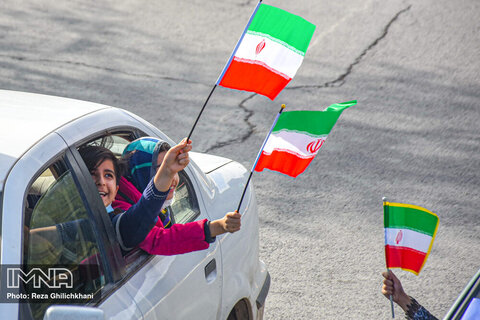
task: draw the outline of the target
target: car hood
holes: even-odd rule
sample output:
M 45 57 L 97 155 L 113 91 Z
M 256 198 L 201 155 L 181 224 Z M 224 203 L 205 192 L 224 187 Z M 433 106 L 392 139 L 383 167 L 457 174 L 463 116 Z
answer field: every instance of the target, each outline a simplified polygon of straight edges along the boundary
M 217 169 L 229 163 L 233 162 L 233 160 L 226 158 L 218 156 L 210 155 L 202 153 L 190 152 L 190 157 L 201 170 L 206 174 L 208 174 Z

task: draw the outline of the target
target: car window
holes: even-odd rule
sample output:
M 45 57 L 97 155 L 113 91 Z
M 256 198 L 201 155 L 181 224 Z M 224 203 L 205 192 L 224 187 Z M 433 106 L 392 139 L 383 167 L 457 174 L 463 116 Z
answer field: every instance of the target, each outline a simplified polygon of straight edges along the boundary
M 123 151 L 128 144 L 134 139 L 133 133 L 123 132 L 122 133 L 118 133 L 105 136 L 94 140 L 88 143 L 88 145 L 94 145 L 101 146 L 105 147 L 109 149 L 114 153 L 116 157 L 121 158 Z
M 179 172 L 180 181 L 175 192 L 174 202 L 171 206 L 171 212 L 173 215 L 173 220 L 177 223 L 185 223 L 194 220 L 200 213 L 196 196 L 192 185 L 187 175 L 184 171 Z
M 174 201 L 172 205 L 166 209 L 170 214 L 172 223 L 185 223 L 194 220 L 200 213 L 197 199 L 191 182 L 186 173 L 183 171 L 179 173 L 180 180 L 176 190 Z M 109 149 L 120 159 L 124 149 L 129 143 L 139 137 L 134 133 L 127 130 L 120 130 L 117 132 L 113 132 L 107 135 L 96 138 L 85 144 L 90 145 L 95 145 L 104 147 Z M 133 271 L 140 265 L 145 262 L 150 255 L 138 248 L 136 248 L 127 253 L 124 257 L 127 268 L 127 272 L 126 276 Z
M 81 196 L 78 190 L 71 172 L 62 161 L 57 161 L 35 178 L 28 191 L 24 211 L 24 236 L 23 273 L 28 274 L 32 269 L 41 268 L 46 275 L 53 270 L 63 270 L 67 269 L 72 277 L 71 285 L 60 286 L 60 292 L 72 292 L 79 293 L 86 297 L 93 297 L 105 285 L 99 253 L 99 247 L 97 242 L 93 225 L 89 218 Z M 33 298 L 46 294 L 50 295 L 52 288 L 52 283 L 48 282 L 37 288 L 34 281 L 29 281 L 25 286 L 25 291 L 29 295 L 30 309 L 35 319 L 41 318 L 49 305 L 57 303 L 56 299 L 45 299 L 37 300 Z M 74 301 L 83 303 L 89 300 L 88 298 Z
M 172 221 L 175 223 L 185 223 L 194 220 L 200 213 L 197 199 L 192 185 L 186 173 L 183 171 L 179 173 L 180 181 L 177 187 L 174 201 L 170 208 L 167 209 L 172 216 Z M 133 133 L 126 131 L 120 131 L 122 132 L 109 134 L 109 135 L 97 138 L 86 144 L 91 145 L 97 145 L 105 147 L 109 149 L 119 158 L 120 158 L 126 146 L 136 138 Z

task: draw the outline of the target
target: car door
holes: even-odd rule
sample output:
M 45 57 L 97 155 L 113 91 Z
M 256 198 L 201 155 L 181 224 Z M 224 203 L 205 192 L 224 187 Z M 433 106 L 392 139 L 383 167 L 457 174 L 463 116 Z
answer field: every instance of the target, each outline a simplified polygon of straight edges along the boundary
M 118 276 L 111 271 L 120 268 L 107 252 L 112 249 L 105 231 L 106 227 L 99 215 L 92 211 L 93 206 L 87 201 L 88 195 L 82 187 L 84 177 L 78 175 L 78 164 L 62 139 L 57 134 L 53 133 L 40 141 L 19 160 L 12 169 L 5 182 L 2 212 L 6 213 L 2 222 L 2 274 L 8 266 L 13 270 L 21 271 L 17 286 L 11 289 L 24 294 L 26 299 L 10 301 L 8 318 L 41 319 L 49 306 L 57 304 L 70 304 L 95 306 L 100 304 L 113 307 L 106 315 L 124 314 L 128 318 L 137 319 L 141 317 L 141 313 L 124 288 L 115 286 L 114 282 Z M 58 279 L 66 279 L 65 283 L 58 283 Z M 59 271 L 63 272 L 58 274 L 50 273 Z M 39 274 L 41 281 L 36 281 Z

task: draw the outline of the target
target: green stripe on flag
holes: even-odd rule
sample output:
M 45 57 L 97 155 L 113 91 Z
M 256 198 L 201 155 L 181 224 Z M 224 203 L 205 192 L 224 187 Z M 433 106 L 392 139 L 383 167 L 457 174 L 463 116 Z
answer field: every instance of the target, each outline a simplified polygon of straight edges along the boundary
M 384 207 L 384 228 L 391 228 L 408 229 L 422 233 L 433 237 L 436 231 L 438 224 L 438 217 L 433 213 L 423 208 L 417 206 L 397 203 L 387 203 Z
M 343 110 L 356 104 L 356 100 L 332 105 L 324 111 L 290 111 L 281 113 L 281 114 L 272 132 L 273 133 L 286 130 L 289 131 L 294 131 L 316 137 L 328 135 L 335 124 L 340 115 Z
M 304 53 L 306 52 L 315 29 L 315 25 L 314 25 L 300 17 L 275 7 L 264 4 L 261 4 L 258 9 L 248 29 L 248 32 L 253 33 L 267 34 L 274 38 L 278 39 Z

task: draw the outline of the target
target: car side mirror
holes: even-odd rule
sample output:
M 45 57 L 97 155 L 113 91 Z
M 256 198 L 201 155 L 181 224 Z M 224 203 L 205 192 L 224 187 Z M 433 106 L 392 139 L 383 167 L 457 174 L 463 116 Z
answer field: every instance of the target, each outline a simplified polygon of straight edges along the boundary
M 96 320 L 104 320 L 104 311 L 100 309 L 92 307 L 78 306 L 71 306 L 55 305 L 51 305 L 47 310 L 44 316 L 43 320 L 83 320 L 87 319 Z

